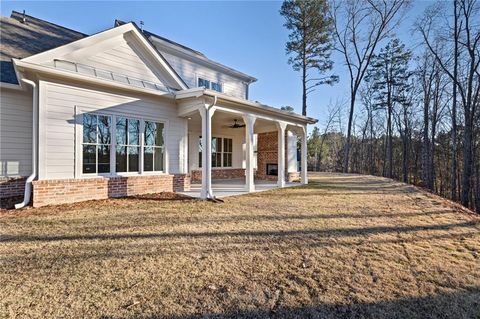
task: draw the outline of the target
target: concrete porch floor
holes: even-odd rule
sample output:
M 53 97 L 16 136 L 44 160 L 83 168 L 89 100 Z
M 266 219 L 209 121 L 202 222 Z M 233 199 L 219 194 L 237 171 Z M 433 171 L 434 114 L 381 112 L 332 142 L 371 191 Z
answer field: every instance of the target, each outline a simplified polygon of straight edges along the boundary
M 213 195 L 218 198 L 241 195 L 248 194 L 248 193 L 245 189 L 245 178 L 239 178 L 236 179 L 212 180 L 212 187 Z M 277 181 L 265 181 L 255 180 L 255 192 L 265 191 L 277 188 Z M 178 192 L 191 197 L 200 198 L 201 183 L 192 183 L 190 191 L 182 192 Z M 286 182 L 285 187 L 299 186 L 302 184 L 298 182 Z

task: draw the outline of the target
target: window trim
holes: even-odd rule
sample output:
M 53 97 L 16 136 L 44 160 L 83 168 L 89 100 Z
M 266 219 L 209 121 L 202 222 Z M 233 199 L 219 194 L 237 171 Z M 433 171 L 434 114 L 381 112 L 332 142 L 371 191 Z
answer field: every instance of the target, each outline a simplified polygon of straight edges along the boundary
M 207 89 L 214 90 L 210 87 L 212 83 L 216 83 L 220 85 L 221 91 L 219 91 L 213 90 L 220 93 L 224 93 L 224 83 L 223 81 L 215 80 L 215 81 L 211 79 L 212 78 L 200 74 L 196 74 L 195 76 L 196 84 L 195 82 L 195 87 L 200 87 L 199 84 L 199 80 L 201 79 L 209 81 L 209 87 L 205 89 Z
M 115 124 L 112 128 L 115 134 L 114 138 L 115 140 L 113 145 L 112 141 L 112 148 L 114 146 L 115 148 L 113 161 L 114 163 L 114 173 L 118 175 L 127 176 L 132 176 L 140 174 L 141 166 L 140 160 L 144 161 L 141 155 L 140 157 L 140 152 L 142 149 L 141 143 L 141 139 L 142 135 L 140 131 L 144 122 L 141 118 L 117 115 L 112 115 L 112 121 L 114 118 Z M 116 134 L 116 126 L 118 118 L 123 118 L 127 119 L 127 144 L 120 144 L 127 148 L 127 172 L 116 172 L 116 149 L 117 145 Z M 129 136 L 128 127 L 128 120 L 135 120 L 139 121 L 138 133 L 139 143 L 138 145 L 131 145 L 128 140 Z M 128 147 L 139 147 L 138 162 L 139 160 L 138 167 L 138 171 L 128 171 L 129 160 L 128 157 Z
M 169 119 L 163 118 L 157 118 L 146 116 L 138 116 L 138 113 L 113 111 L 107 112 L 97 107 L 91 107 L 87 106 L 75 105 L 74 152 L 74 178 L 78 179 L 85 178 L 107 178 L 125 176 L 169 175 L 169 149 L 168 145 L 169 137 Z M 92 113 L 98 115 L 110 116 L 115 124 L 111 126 L 110 162 L 110 173 L 83 173 L 83 113 Z M 116 172 L 116 118 L 123 117 L 140 120 L 140 143 L 139 168 L 139 172 Z M 145 121 L 160 123 L 164 124 L 164 146 L 163 171 L 144 171 L 144 162 L 143 158 L 144 142 L 144 126 Z

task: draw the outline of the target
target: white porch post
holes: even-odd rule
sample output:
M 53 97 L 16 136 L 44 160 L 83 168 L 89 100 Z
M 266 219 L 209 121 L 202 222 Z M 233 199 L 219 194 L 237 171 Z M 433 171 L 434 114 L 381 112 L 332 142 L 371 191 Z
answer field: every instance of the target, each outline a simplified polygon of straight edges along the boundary
M 278 181 L 277 183 L 278 187 L 284 187 L 285 185 L 285 131 L 287 124 L 283 122 L 277 122 L 278 132 Z
M 202 144 L 203 148 L 202 153 L 202 179 L 201 198 L 205 199 L 213 197 L 213 193 L 211 185 L 211 127 L 212 117 L 215 111 L 214 107 L 210 108 L 206 107 L 200 109 L 200 113 L 202 120 Z
M 307 169 L 307 129 L 305 125 L 302 129 L 301 146 L 301 183 L 304 184 L 308 184 Z
M 290 173 L 298 173 L 297 152 L 297 137 L 296 133 L 288 129 L 287 134 L 287 172 Z M 288 179 L 289 175 L 288 177 L 287 175 L 287 181 Z
M 257 118 L 252 115 L 244 115 L 243 117 L 245 124 L 245 134 L 246 150 L 245 154 L 246 164 L 246 179 L 245 190 L 252 193 L 255 189 L 254 180 L 254 125 Z

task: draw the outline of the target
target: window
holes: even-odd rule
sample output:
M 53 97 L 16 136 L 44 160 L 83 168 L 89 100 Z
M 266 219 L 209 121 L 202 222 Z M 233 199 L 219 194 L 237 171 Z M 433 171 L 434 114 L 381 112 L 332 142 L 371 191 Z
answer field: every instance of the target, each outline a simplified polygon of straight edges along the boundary
M 164 142 L 163 137 L 164 123 L 159 123 L 145 121 L 144 150 L 144 171 L 163 171 L 164 167 L 163 163 L 164 151 Z
M 218 92 L 222 92 L 222 85 L 219 83 L 211 82 L 211 89 Z
M 109 116 L 90 114 L 83 114 L 83 138 L 82 149 L 83 165 L 82 172 L 87 174 L 90 173 L 110 173 L 110 157 L 111 131 L 111 117 Z
M 229 138 L 212 137 L 211 143 L 212 163 L 212 167 L 232 167 L 232 159 L 233 139 Z M 199 141 L 199 167 L 202 167 L 202 156 L 203 148 L 201 135 Z
M 123 118 L 124 117 L 116 117 L 116 172 L 139 172 L 139 161 L 140 139 L 139 130 L 140 124 L 139 120 Z
M 210 88 L 210 81 L 206 80 L 202 78 L 198 78 L 198 86 L 200 87 L 204 87 L 208 89 Z
M 222 84 L 218 82 L 215 82 L 207 80 L 203 78 L 198 78 L 198 87 L 204 87 L 207 89 L 211 89 L 218 92 L 222 92 Z
M 81 172 L 84 174 L 107 174 L 115 171 L 119 173 L 136 172 L 144 171 L 159 172 L 164 171 L 164 124 L 151 121 L 146 121 L 119 116 L 113 116 L 90 113 L 84 113 L 83 118 L 82 155 Z M 144 137 L 140 136 L 144 127 Z M 141 143 L 141 139 L 144 139 L 144 144 Z M 143 153 L 143 161 L 140 159 Z
M 222 138 L 213 137 L 212 140 L 211 147 L 212 163 L 212 167 L 222 167 Z
M 223 140 L 224 144 L 223 149 L 223 167 L 232 167 L 232 144 L 232 139 L 224 138 Z

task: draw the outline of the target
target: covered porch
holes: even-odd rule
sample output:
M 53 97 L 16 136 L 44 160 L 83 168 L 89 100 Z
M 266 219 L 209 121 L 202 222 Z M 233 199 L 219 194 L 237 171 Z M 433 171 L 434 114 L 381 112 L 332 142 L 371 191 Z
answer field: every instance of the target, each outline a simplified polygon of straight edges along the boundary
M 242 194 L 308 183 L 306 170 L 307 148 L 307 124 L 316 122 L 316 120 L 289 112 L 250 101 L 231 97 L 221 93 L 202 88 L 196 88 L 177 94 L 178 115 L 188 121 L 188 140 L 184 145 L 187 158 L 183 166 L 184 173 L 190 176 L 192 182 L 190 188 L 185 194 L 204 199 Z M 297 151 L 297 144 L 300 144 L 300 152 Z

